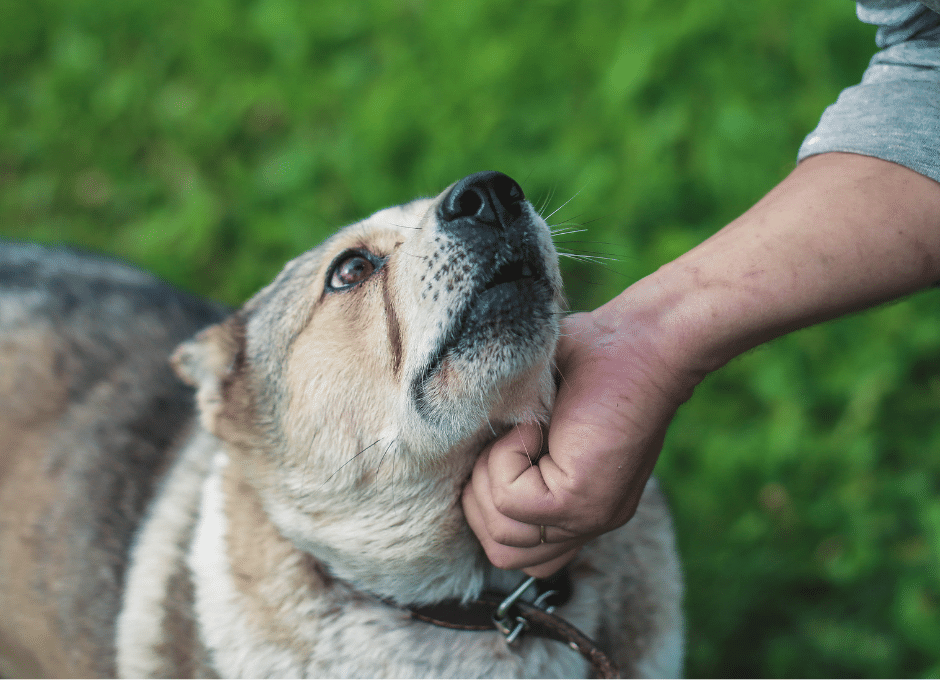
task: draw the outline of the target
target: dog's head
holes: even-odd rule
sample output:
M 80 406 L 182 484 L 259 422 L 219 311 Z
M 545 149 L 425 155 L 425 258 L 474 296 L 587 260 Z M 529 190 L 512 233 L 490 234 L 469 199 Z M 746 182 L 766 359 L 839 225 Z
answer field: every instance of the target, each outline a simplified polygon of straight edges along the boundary
M 501 173 L 485 172 L 466 177 L 436 197 L 386 209 L 340 231 L 321 245 L 288 263 L 280 275 L 227 321 L 207 329 L 177 351 L 173 361 L 180 375 L 197 387 L 202 424 L 226 444 L 231 457 L 244 468 L 277 528 L 298 546 L 324 561 L 336 575 L 387 596 L 411 602 L 465 594 L 479 588 L 485 559 L 461 517 L 459 494 L 482 444 L 516 423 L 546 418 L 554 391 L 551 366 L 563 301 L 557 258 L 547 225 L 525 199 L 519 184 Z

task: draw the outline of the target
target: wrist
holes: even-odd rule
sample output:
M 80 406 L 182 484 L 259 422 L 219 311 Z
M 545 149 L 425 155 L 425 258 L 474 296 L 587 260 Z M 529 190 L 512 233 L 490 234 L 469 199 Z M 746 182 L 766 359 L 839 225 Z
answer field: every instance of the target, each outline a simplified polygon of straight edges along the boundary
M 717 328 L 709 320 L 708 303 L 685 269 L 674 262 L 666 265 L 631 286 L 614 299 L 590 313 L 594 325 L 611 338 L 611 344 L 619 343 L 634 355 L 632 365 L 642 367 L 666 398 L 677 406 L 689 398 L 694 388 L 707 374 L 729 360 L 711 356 L 712 337 Z
M 772 315 L 771 293 L 755 287 L 735 285 L 720 266 L 715 267 L 704 258 L 696 259 L 692 253 L 664 265 L 616 298 L 613 304 L 620 308 L 620 322 L 637 325 L 651 351 L 659 355 L 662 361 L 671 365 L 675 372 L 688 375 L 697 383 L 708 373 L 718 369 L 740 354 L 784 332 L 779 326 L 779 320 Z
M 636 347 L 653 362 L 671 367 L 672 372 L 687 374 L 696 382 L 731 359 L 735 353 L 722 352 L 720 348 L 727 347 L 731 331 L 728 319 L 723 319 L 718 301 L 711 299 L 710 288 L 699 286 L 694 273 L 676 260 L 667 264 L 628 288 L 617 297 L 594 312 L 599 324 L 616 329 L 617 333 L 632 336 Z

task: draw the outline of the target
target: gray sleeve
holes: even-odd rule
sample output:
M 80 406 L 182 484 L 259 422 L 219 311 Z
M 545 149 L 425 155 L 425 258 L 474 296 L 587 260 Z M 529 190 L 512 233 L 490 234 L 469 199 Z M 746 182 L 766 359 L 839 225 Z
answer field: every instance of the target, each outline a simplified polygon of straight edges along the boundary
M 815 154 L 836 151 L 849 152 L 881 158 L 903 165 L 940 182 L 940 15 L 923 4 L 906 0 L 865 0 L 857 4 L 860 20 L 880 26 L 875 41 L 882 50 L 875 54 L 860 83 L 843 91 L 836 102 L 825 110 L 818 126 L 804 141 L 799 152 L 799 160 Z M 933 6 L 938 0 L 926 0 Z

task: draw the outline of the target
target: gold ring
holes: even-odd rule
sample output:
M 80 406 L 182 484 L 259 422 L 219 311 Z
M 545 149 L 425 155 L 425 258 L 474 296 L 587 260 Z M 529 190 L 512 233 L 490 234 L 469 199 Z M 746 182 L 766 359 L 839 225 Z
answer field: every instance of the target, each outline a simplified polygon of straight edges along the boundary
M 545 544 L 546 542 L 545 527 L 544 525 L 540 525 L 540 542 L 541 544 Z

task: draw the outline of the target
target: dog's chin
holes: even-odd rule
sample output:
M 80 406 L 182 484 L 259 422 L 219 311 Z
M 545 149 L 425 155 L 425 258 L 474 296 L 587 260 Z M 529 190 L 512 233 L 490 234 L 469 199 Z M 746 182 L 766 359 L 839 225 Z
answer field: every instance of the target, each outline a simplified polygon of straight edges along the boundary
M 411 396 L 417 411 L 426 423 L 452 441 L 465 438 L 482 426 L 495 430 L 520 422 L 542 419 L 548 413 L 552 391 L 550 365 L 559 332 L 554 295 L 550 285 L 543 278 L 522 278 L 487 288 L 471 301 L 444 335 L 438 348 L 412 383 Z

